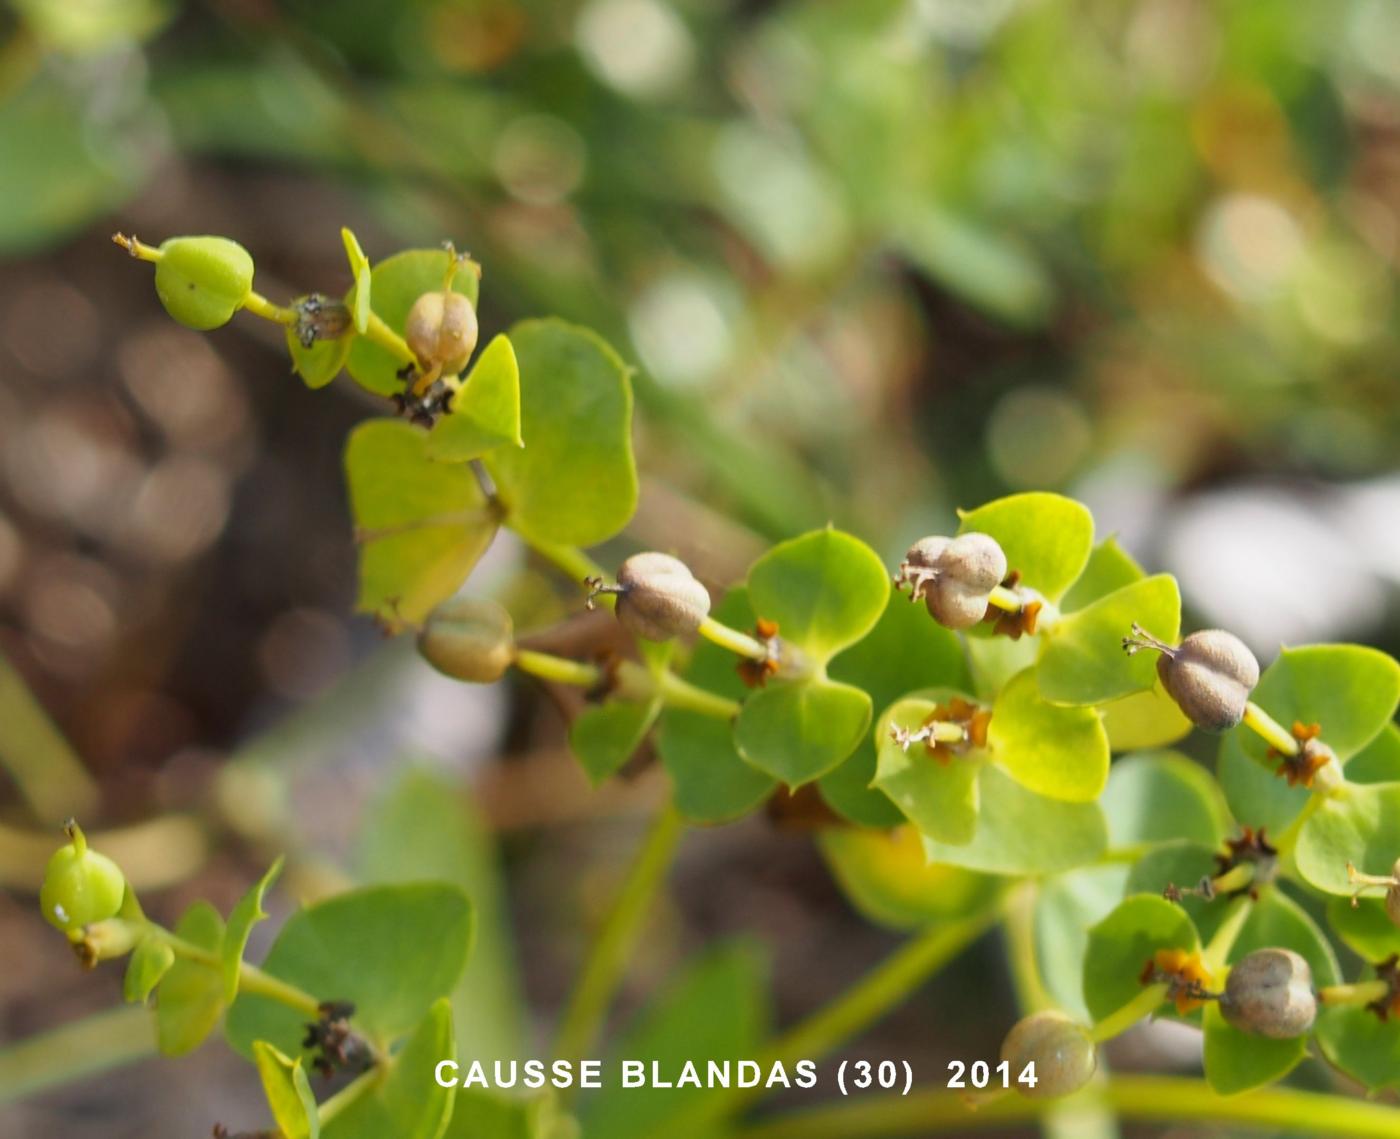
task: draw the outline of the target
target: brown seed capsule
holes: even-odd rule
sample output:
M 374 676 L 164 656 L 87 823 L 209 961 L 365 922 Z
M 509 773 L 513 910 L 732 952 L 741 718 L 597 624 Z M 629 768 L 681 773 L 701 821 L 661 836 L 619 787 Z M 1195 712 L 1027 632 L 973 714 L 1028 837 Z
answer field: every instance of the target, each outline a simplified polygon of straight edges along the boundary
M 911 584 L 914 598 L 923 597 L 932 616 L 941 624 L 954 629 L 968 628 L 980 621 L 986 613 L 990 593 L 1007 575 L 1007 560 L 999 544 L 987 534 L 972 532 L 953 537 L 932 536 L 921 539 L 910 548 L 901 567 L 900 580 Z
M 1306 960 L 1294 951 L 1281 948 L 1268 948 L 1250 953 L 1231 969 L 1220 1003 L 1221 1013 L 1229 1023 L 1245 1032 L 1276 1039 L 1296 1038 L 1308 1033 L 1316 1017 L 1317 1003 L 1310 966 Z
M 469 298 L 458 292 L 450 290 L 423 294 L 414 303 L 405 322 L 405 339 L 422 364 L 429 368 L 437 368 L 442 375 L 456 375 L 466 366 L 477 343 L 479 332 L 476 312 Z
M 500 605 L 488 600 L 460 597 L 449 599 L 432 611 L 418 637 L 418 647 L 422 656 L 437 670 L 456 679 L 479 683 L 492 683 L 502 677 L 514 658 L 513 624 L 509 615 Z
M 1157 669 L 1163 685 L 1189 719 L 1205 731 L 1222 732 L 1241 722 L 1251 692 L 1259 678 L 1259 664 L 1248 648 L 1235 636 L 1222 630 L 1205 630 L 1189 635 L 1171 654 L 1163 653 L 1158 660 Z
M 648 640 L 661 641 L 696 631 L 709 612 L 711 602 L 708 592 L 682 561 L 669 555 L 647 551 L 628 558 L 618 570 L 616 586 L 602 589 L 618 595 L 616 610 L 620 622 L 635 635 Z
M 1067 1095 L 1084 1086 L 1094 1074 L 1096 1067 L 1096 1047 L 1087 1029 L 1059 1011 L 1043 1011 L 1024 1018 L 1013 1027 L 1002 1044 L 1000 1059 L 1008 1064 L 1010 1079 L 1021 1094 L 1029 1098 L 1055 1098 Z M 1034 1063 L 1034 1087 L 1029 1078 L 1021 1078 Z

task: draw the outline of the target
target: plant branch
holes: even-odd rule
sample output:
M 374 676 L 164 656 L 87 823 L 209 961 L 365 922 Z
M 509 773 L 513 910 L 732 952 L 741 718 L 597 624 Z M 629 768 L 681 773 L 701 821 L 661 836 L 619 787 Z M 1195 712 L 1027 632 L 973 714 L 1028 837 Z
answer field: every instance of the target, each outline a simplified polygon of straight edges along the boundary
M 1295 1134 L 1326 1136 L 1330 1139 L 1391 1139 L 1400 1132 L 1400 1113 L 1391 1107 L 1336 1095 L 1277 1088 L 1258 1089 L 1226 1097 L 1213 1092 L 1203 1080 L 1171 1077 L 1136 1076 L 1116 1078 L 1087 1090 L 1082 1095 L 1100 1099 L 1126 1119 L 1146 1121 L 1234 1123 Z M 914 1092 L 906 1097 L 879 1095 L 830 1106 L 812 1108 L 739 1131 L 733 1139 L 892 1139 L 946 1133 L 959 1134 L 1033 1120 L 1065 1101 L 1036 1100 L 1010 1094 L 971 1109 L 962 1095 L 948 1090 Z
M 556 1059 L 575 1060 L 586 1057 L 599 1035 L 618 984 L 626 970 L 631 951 L 642 929 L 649 906 L 664 882 L 683 831 L 682 818 L 671 804 L 664 806 L 639 849 L 580 972 L 559 1027 L 553 1053 Z
M 9 1103 L 52 1087 L 70 1083 L 153 1055 L 156 1051 L 156 1039 L 149 1011 L 139 1007 L 117 1007 L 48 1031 L 0 1051 L 0 1104 Z
M 701 623 L 698 630 L 701 636 L 719 646 L 751 660 L 764 661 L 768 659 L 770 654 L 769 647 L 754 637 L 732 628 L 707 616 Z
M 1262 738 L 1275 750 L 1288 757 L 1298 756 L 1300 749 L 1300 745 L 1293 735 L 1253 701 L 1247 701 L 1242 722 Z

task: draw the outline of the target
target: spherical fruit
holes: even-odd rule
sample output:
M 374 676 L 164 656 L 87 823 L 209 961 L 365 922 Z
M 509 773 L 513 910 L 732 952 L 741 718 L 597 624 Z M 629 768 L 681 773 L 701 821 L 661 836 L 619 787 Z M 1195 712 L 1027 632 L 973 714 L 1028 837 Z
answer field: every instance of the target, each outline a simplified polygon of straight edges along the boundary
M 414 303 L 405 322 L 405 338 L 410 348 L 425 366 L 439 368 L 442 375 L 455 375 L 465 368 L 477 343 L 479 334 L 477 315 L 470 299 L 461 293 L 448 290 L 423 294 Z
M 71 829 L 72 841 L 55 852 L 49 861 L 40 892 L 40 904 L 45 919 L 65 933 L 115 916 L 119 912 L 125 891 L 125 879 L 120 869 L 111 859 L 88 848 L 81 832 L 74 825 Z
M 1231 969 L 1220 1003 L 1221 1013 L 1229 1023 L 1245 1032 L 1277 1039 L 1295 1038 L 1306 1034 L 1312 1026 L 1317 1013 L 1317 1001 L 1309 963 L 1296 952 L 1282 948 L 1269 948 L 1250 953 Z
M 1223 732 L 1241 722 L 1250 695 L 1259 678 L 1259 664 L 1248 648 L 1235 636 L 1222 630 L 1204 630 L 1190 635 L 1174 650 L 1164 651 L 1157 661 L 1157 670 L 1163 685 L 1184 713 L 1196 726 L 1211 732 Z
M 437 670 L 456 679 L 479 683 L 491 683 L 502 677 L 514 658 L 515 649 L 511 616 L 499 605 L 486 599 L 454 598 L 439 605 L 429 616 L 418 638 L 418 647 L 422 656 Z
M 203 331 L 223 326 L 246 301 L 252 288 L 254 265 L 251 255 L 237 242 L 216 235 L 168 238 L 160 247 L 160 257 L 155 266 L 155 285 L 159 299 L 172 317 L 188 327 Z
M 1054 1098 L 1067 1095 L 1085 1086 L 1096 1070 L 1096 1047 L 1087 1029 L 1059 1011 L 1043 1011 L 1024 1018 L 1013 1027 L 1003 1042 L 999 1058 L 1009 1065 L 1009 1077 L 1022 1094 L 1031 1098 Z M 1034 1063 L 1035 1086 L 1021 1076 Z
M 650 552 L 632 556 L 623 563 L 617 574 L 617 615 L 622 624 L 635 635 L 647 640 L 662 641 L 697 630 L 709 612 L 711 602 L 708 592 L 680 559 L 660 553 Z

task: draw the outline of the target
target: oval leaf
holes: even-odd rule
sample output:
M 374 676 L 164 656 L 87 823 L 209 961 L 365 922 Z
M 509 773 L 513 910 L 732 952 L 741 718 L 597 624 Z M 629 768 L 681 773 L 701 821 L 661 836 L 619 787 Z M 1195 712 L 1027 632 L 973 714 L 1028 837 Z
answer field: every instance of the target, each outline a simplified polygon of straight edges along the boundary
M 641 703 L 616 699 L 585 708 L 574 720 L 569 733 L 570 747 L 595 787 L 618 771 L 637 752 L 662 707 L 660 700 Z
M 996 699 L 988 729 L 988 745 L 994 759 L 1021 785 L 1039 794 L 1069 802 L 1092 802 L 1103 791 L 1108 777 L 1110 757 L 1107 736 L 1098 714 L 1092 708 L 1060 706 L 1046 702 L 1039 693 L 1034 670 L 1026 670 L 1011 680 Z
M 450 403 L 450 412 L 439 419 L 429 434 L 428 453 L 441 461 L 460 462 L 479 457 L 501 446 L 522 446 L 519 371 L 514 350 L 508 337 L 503 334 L 496 336 L 481 353 Z
M 1093 545 L 1093 519 L 1087 508 L 1071 499 L 1053 493 L 1029 492 L 998 499 L 969 512 L 960 512 L 961 524 L 958 533 L 977 532 L 987 533 L 998 541 L 1007 556 L 1009 570 L 1020 573 L 1022 583 L 1037 590 L 1051 601 L 1058 601 L 1085 570 Z
M 1352 863 L 1359 872 L 1375 875 L 1388 875 L 1400 851 L 1400 783 L 1346 784 L 1339 793 L 1327 799 L 1308 817 L 1299 833 L 1295 854 L 1298 871 L 1313 886 L 1330 894 L 1350 896 L 1356 888 L 1348 879 L 1347 865 Z
M 354 338 L 348 334 L 331 339 L 316 340 L 309 347 L 303 344 L 293 328 L 288 327 L 285 333 L 285 338 L 294 369 L 309 389 L 319 389 L 331 383 L 344 367 Z
M 494 538 L 498 522 L 469 466 L 437 463 L 427 455 L 427 432 L 403 421 L 380 419 L 360 424 L 349 437 L 345 460 L 352 510 L 360 548 L 358 610 L 377 614 L 391 623 L 421 623 L 435 606 L 458 590 Z
M 1074 705 L 1100 704 L 1152 688 L 1156 682 L 1156 652 L 1140 652 L 1129 656 L 1121 646 L 1134 621 L 1168 644 L 1177 642 L 1180 623 L 1180 597 L 1176 579 L 1163 573 L 1128 585 L 1051 624 L 1043 635 L 1037 675 L 1042 697 L 1053 702 Z
M 754 767 L 795 788 L 831 770 L 853 752 L 869 728 L 873 709 L 869 695 L 859 688 L 832 681 L 810 680 L 795 682 L 776 681 L 751 695 L 745 702 L 734 725 L 734 742 L 741 756 Z
M 1229 827 L 1228 813 L 1218 787 L 1205 769 L 1177 752 L 1155 752 L 1124 757 L 1114 764 L 1101 802 L 1107 818 L 1111 845 L 1118 849 L 1187 839 L 1213 848 L 1222 841 Z
M 830 528 L 813 531 L 775 546 L 751 567 L 748 577 L 749 602 L 758 617 L 776 622 L 780 637 L 820 664 L 861 639 L 876 625 L 890 595 L 890 578 L 878 556 L 860 540 L 842 532 Z
M 1142 990 L 1141 977 L 1145 967 L 1159 949 L 1199 950 L 1200 946 L 1196 929 L 1184 910 L 1160 897 L 1152 895 L 1134 895 L 1125 899 L 1106 917 L 1091 929 L 1084 960 L 1083 990 L 1086 1007 L 1096 1022 L 1103 1020 L 1136 998 Z
M 499 448 L 483 459 L 507 508 L 507 524 L 529 540 L 553 544 L 592 545 L 610 538 L 623 528 L 635 512 L 638 489 L 631 441 L 632 394 L 627 367 L 607 343 L 590 331 L 555 320 L 532 320 L 515 325 L 510 335 L 519 370 L 521 448 Z
M 922 833 L 942 843 L 961 845 L 970 842 L 976 832 L 979 807 L 978 760 L 975 756 L 953 756 L 946 763 L 932 753 L 922 741 L 904 747 L 890 735 L 894 727 L 913 731 L 923 724 L 935 707 L 934 701 L 910 698 L 898 702 L 883 713 L 875 731 L 878 758 L 874 785 L 884 792 L 910 822 Z
M 200 1044 L 216 1026 L 224 1009 L 222 973 L 218 968 L 182 957 L 176 960 L 164 978 L 157 995 L 156 1013 L 158 1046 L 162 1053 L 173 1056 L 190 1052 Z M 209 903 L 200 901 L 193 904 L 181 918 L 175 929 L 176 936 L 215 956 L 220 952 L 224 934 L 223 920 Z

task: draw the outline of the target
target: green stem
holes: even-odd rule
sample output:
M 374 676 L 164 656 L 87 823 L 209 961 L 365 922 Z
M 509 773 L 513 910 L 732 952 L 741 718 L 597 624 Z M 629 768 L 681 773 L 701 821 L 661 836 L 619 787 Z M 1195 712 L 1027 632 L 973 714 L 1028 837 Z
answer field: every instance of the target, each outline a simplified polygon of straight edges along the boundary
M 1301 746 L 1292 734 L 1253 701 L 1248 701 L 1246 705 L 1243 719 L 1243 723 L 1261 737 L 1275 750 L 1286 756 L 1293 757 L 1299 754 Z
M 73 1082 L 155 1054 L 156 1042 L 149 1010 L 139 1007 L 117 1007 L 48 1031 L 0 1051 L 0 1104 L 6 1104 L 53 1087 Z
M 667 705 L 722 719 L 731 719 L 738 715 L 741 705 L 737 702 L 710 692 L 686 681 L 666 669 L 656 673 L 633 661 L 621 661 L 615 673 L 618 694 L 634 700 L 643 701 L 659 698 Z M 537 651 L 517 650 L 515 664 L 521 670 L 545 680 L 587 688 L 594 688 L 608 682 L 608 674 L 602 667 L 583 663 Z
M 255 291 L 250 291 L 243 303 L 242 308 L 251 314 L 286 327 L 297 323 L 298 315 L 294 308 L 277 305 Z
M 998 585 L 993 588 L 988 596 L 988 600 L 991 605 L 1004 611 L 1012 613 L 1019 613 L 1023 606 L 1023 599 L 1014 591 L 1004 586 Z
M 1018 1006 L 1023 1014 L 1029 1014 L 1053 1007 L 1055 1003 L 1044 986 L 1037 963 L 1034 939 L 1034 910 L 1036 898 L 1036 883 L 1028 880 L 1011 894 L 1003 921 L 1009 963 Z
M 0 655 L 0 765 L 6 769 L 38 820 L 53 825 L 70 816 L 87 817 L 94 812 L 98 799 L 97 786 L 70 744 L 32 693 L 20 674 L 4 657 Z
M 553 1054 L 556 1059 L 575 1060 L 586 1057 L 598 1038 L 616 989 L 626 971 L 633 946 L 641 932 L 650 904 L 665 880 L 683 831 L 683 821 L 674 807 L 668 804 L 658 815 L 640 848 L 583 966 L 559 1026 Z
M 1318 998 L 1322 1003 L 1335 1006 L 1348 1005 L 1366 1006 L 1388 998 L 1391 992 L 1390 982 L 1381 980 L 1374 981 L 1326 986 L 1318 990 Z
M 629 661 L 620 665 L 619 674 L 626 684 L 635 673 L 639 673 L 668 706 L 684 709 L 723 719 L 731 719 L 738 715 L 741 708 L 740 703 L 701 688 L 679 677 L 668 669 L 653 675 L 641 666 Z
M 749 635 L 730 627 L 707 616 L 701 623 L 698 630 L 701 636 L 719 646 L 746 658 L 762 662 L 769 658 L 769 648 L 764 643 Z
M 1143 1121 L 1233 1123 L 1294 1134 L 1326 1136 L 1330 1139 L 1393 1139 L 1400 1131 L 1400 1113 L 1391 1107 L 1336 1095 L 1279 1088 L 1258 1089 L 1226 1097 L 1213 1092 L 1203 1080 L 1152 1076 L 1116 1077 L 1083 1093 L 1100 1098 L 1124 1118 Z M 946 1133 L 960 1134 L 1034 1120 L 1059 1102 L 1008 1095 L 970 1109 L 962 1093 L 941 1090 L 915 1092 L 906 1097 L 881 1095 L 799 1112 L 737 1132 L 733 1139 L 892 1139 Z
M 1229 912 L 1223 920 L 1203 952 L 1203 964 L 1214 978 L 1225 969 L 1229 955 L 1252 910 L 1253 898 L 1246 895 L 1235 899 Z
M 606 576 L 601 566 L 578 547 L 527 539 L 531 548 L 544 559 L 552 564 L 577 584 L 581 584 L 588 578 L 602 578 Z M 615 604 L 615 596 L 605 594 L 600 597 L 601 603 L 609 605 Z
M 419 362 L 416 355 L 401 335 L 388 326 L 376 313 L 371 310 L 366 328 L 363 334 L 367 339 L 385 349 L 404 363 L 419 367 Z
M 838 998 L 769 1044 L 756 1059 L 765 1071 L 778 1062 L 788 1066 L 800 1059 L 817 1059 L 876 1022 L 995 924 L 1000 912 L 990 907 L 985 913 L 933 926 L 912 938 Z M 732 1088 L 715 1091 L 697 1102 L 696 1108 L 667 1122 L 666 1136 L 686 1137 L 710 1133 L 720 1121 L 737 1113 L 748 1102 L 765 1094 L 765 1088 Z
M 239 991 L 261 995 L 285 1005 L 315 1020 L 321 1016 L 320 1001 L 310 994 L 269 974 L 247 962 L 240 962 Z M 167 944 L 179 956 L 214 969 L 222 969 L 222 960 L 219 954 L 207 950 L 181 938 L 155 923 L 147 923 L 146 933 L 155 935 Z
M 604 670 L 598 666 L 579 662 L 534 650 L 518 649 L 514 661 L 517 668 L 542 679 L 587 688 L 596 687 L 605 680 Z
M 1156 1012 L 1166 999 L 1169 991 L 1165 982 L 1147 986 L 1136 997 L 1096 1024 L 1091 1031 L 1091 1039 L 1097 1044 L 1114 1038 L 1136 1025 L 1140 1021 Z

